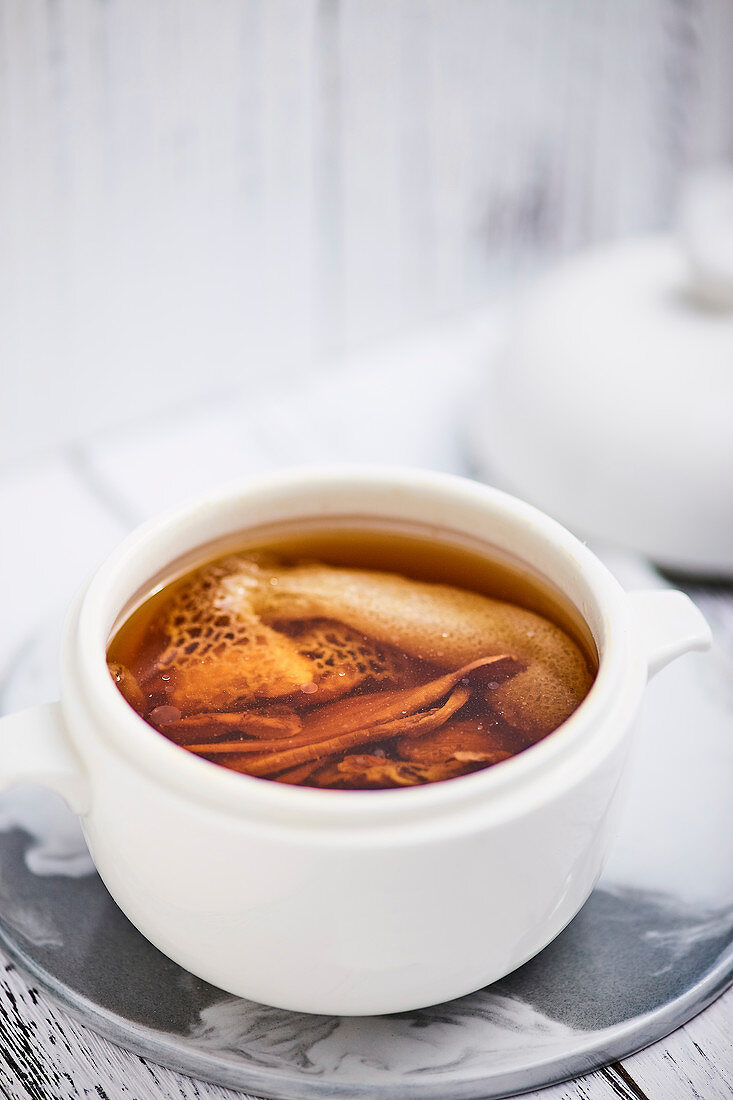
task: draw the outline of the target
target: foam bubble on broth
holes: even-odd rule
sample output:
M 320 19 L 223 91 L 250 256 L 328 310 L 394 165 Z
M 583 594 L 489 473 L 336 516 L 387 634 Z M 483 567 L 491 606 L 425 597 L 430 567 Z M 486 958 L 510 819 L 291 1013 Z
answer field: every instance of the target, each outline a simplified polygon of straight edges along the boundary
M 581 646 L 561 626 L 529 608 L 457 585 L 410 577 L 388 570 L 293 559 L 270 551 L 232 553 L 201 566 L 164 588 L 132 614 L 110 643 L 108 659 L 116 683 L 134 709 L 161 733 L 196 754 L 237 771 L 288 783 L 353 789 L 406 786 L 452 778 L 496 764 L 531 745 L 561 724 L 579 705 L 592 684 L 595 669 Z

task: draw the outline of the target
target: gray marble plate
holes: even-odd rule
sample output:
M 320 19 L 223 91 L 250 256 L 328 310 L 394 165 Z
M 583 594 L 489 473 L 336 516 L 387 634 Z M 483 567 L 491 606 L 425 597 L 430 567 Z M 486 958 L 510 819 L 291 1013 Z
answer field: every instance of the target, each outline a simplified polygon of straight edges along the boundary
M 6 952 L 39 985 L 74 1015 L 118 1044 L 185 1073 L 269 1097 L 489 1098 L 541 1087 L 618 1059 L 659 1038 L 701 1010 L 733 980 L 733 807 L 729 795 L 733 773 L 733 596 L 700 589 L 697 594 L 716 629 L 719 645 L 712 655 L 685 658 L 652 683 L 621 836 L 601 882 L 580 914 L 542 954 L 503 981 L 462 999 L 419 1011 L 380 1018 L 331 1018 L 290 1013 L 235 998 L 191 976 L 152 947 L 121 914 L 94 872 L 77 823 L 59 800 L 45 792 L 16 789 L 0 799 L 0 940 Z M 20 654 L 0 701 L 4 712 L 53 695 L 57 631 L 50 629 Z

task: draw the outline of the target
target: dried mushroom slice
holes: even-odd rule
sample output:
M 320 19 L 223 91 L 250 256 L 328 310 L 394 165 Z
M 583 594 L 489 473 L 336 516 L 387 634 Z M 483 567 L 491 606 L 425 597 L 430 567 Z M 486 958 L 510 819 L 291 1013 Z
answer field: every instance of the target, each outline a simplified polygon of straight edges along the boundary
M 315 773 L 314 779 L 318 786 L 352 789 L 380 789 L 420 785 L 456 777 L 474 770 L 475 765 L 454 760 L 428 765 L 388 759 L 374 755 L 348 755 L 343 760 Z
M 326 619 L 318 619 L 289 624 L 286 630 L 300 656 L 310 662 L 312 678 L 317 687 L 312 702 L 321 702 L 324 698 L 341 696 L 361 685 L 397 684 L 415 676 L 415 662 L 388 645 L 379 643 L 337 621 Z M 273 624 L 278 631 L 284 629 L 278 624 Z
M 189 578 L 175 592 L 163 626 L 169 642 L 158 660 L 158 668 L 176 673 L 170 700 L 188 714 L 204 711 L 229 710 L 263 699 L 275 699 L 299 694 L 302 704 L 340 697 L 363 683 L 399 682 L 401 678 L 412 673 L 413 662 L 388 645 L 375 642 L 346 625 L 326 619 L 264 623 L 253 607 L 256 592 L 272 580 L 258 563 L 234 557 L 212 565 Z
M 302 719 L 293 708 L 274 708 L 270 710 L 237 711 L 229 712 L 204 712 L 161 724 L 167 734 L 180 745 L 196 744 L 204 737 L 212 738 L 212 744 L 217 744 L 217 739 L 239 737 L 250 740 L 259 741 L 296 735 L 302 729 Z
M 310 663 L 302 657 L 289 639 L 264 625 L 251 607 L 252 592 L 261 582 L 260 568 L 256 563 L 233 557 L 213 564 L 194 574 L 176 589 L 167 612 L 164 628 L 169 643 L 157 661 L 159 670 L 172 670 L 175 674 L 171 701 L 186 713 L 233 709 L 237 704 L 289 695 L 311 681 Z
M 397 747 L 398 756 L 402 759 L 426 765 L 438 764 L 452 760 L 490 765 L 506 759 L 526 746 L 512 732 L 490 726 L 488 720 L 453 718 L 439 728 L 416 737 L 408 735 L 400 740 Z

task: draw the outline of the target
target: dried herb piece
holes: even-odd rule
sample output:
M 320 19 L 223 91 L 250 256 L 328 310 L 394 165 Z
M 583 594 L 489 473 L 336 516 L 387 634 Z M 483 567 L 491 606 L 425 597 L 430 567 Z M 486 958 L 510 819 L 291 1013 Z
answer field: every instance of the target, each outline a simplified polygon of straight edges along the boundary
M 113 680 L 126 701 L 140 714 L 145 708 L 145 696 L 133 674 L 125 665 L 117 662 L 109 662 L 108 667 Z
M 352 789 L 378 789 L 411 786 L 457 777 L 474 769 L 465 763 L 453 760 L 428 765 L 382 758 L 376 755 L 347 755 L 343 760 L 317 772 L 318 786 Z
M 264 749 L 278 751 L 297 748 L 318 743 L 362 729 L 373 728 L 411 715 L 431 705 L 447 694 L 460 680 L 467 679 L 470 683 L 481 678 L 480 670 L 492 667 L 492 674 L 502 669 L 520 671 L 524 665 L 509 655 L 504 654 L 499 656 L 483 658 L 453 672 L 421 685 L 400 690 L 380 691 L 361 696 L 355 696 L 322 706 L 316 711 L 305 716 L 301 732 L 293 737 L 285 737 L 250 745 L 243 745 L 237 742 L 226 742 L 213 745 L 195 744 L 187 746 L 191 752 L 206 753 L 258 752 Z
M 472 719 L 454 718 L 437 729 L 416 737 L 408 735 L 401 739 L 398 746 L 398 754 L 401 759 L 418 762 L 427 765 L 450 760 L 481 761 L 487 764 L 498 763 L 528 746 L 518 735 L 508 727 L 491 726 L 488 719 Z
M 284 711 L 273 713 L 261 713 L 256 711 L 242 712 L 207 712 L 181 718 L 172 730 L 165 730 L 181 744 L 185 744 L 187 739 L 193 742 L 200 740 L 201 735 L 221 736 L 228 734 L 237 734 L 255 739 L 268 740 L 279 737 L 292 737 L 302 729 L 302 718 L 293 710 Z
M 227 767 L 256 776 L 271 778 L 285 770 L 310 761 L 322 762 L 357 746 L 391 737 L 402 730 L 432 729 L 439 725 L 464 705 L 470 696 L 470 691 L 463 687 L 455 689 L 446 702 L 430 711 L 409 715 L 377 725 L 356 730 L 323 740 L 319 740 L 294 748 L 286 748 L 263 755 L 246 755 L 243 751 L 240 758 L 234 757 L 227 761 Z M 214 750 L 221 751 L 222 745 L 188 747 L 192 751 L 197 751 L 204 755 L 214 754 Z M 237 746 L 230 753 L 248 746 Z

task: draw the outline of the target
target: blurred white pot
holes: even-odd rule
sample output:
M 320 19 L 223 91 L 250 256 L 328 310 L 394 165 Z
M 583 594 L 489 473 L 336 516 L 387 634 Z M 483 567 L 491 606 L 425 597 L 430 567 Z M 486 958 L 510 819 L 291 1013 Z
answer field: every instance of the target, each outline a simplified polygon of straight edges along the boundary
M 518 306 L 507 344 L 473 413 L 473 446 L 482 473 L 491 481 L 520 494 L 582 534 L 626 545 L 669 567 L 703 573 L 733 574 L 733 172 L 719 172 L 696 178 L 682 206 L 681 245 L 671 236 L 647 237 L 604 247 L 570 260 L 534 288 Z

